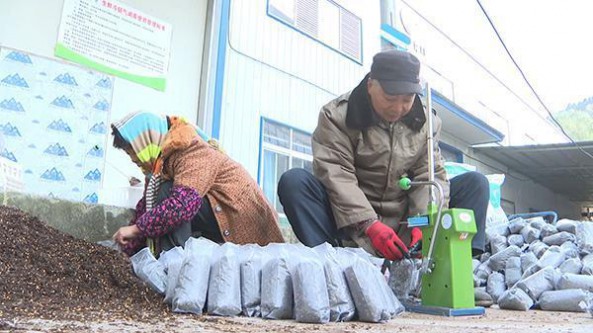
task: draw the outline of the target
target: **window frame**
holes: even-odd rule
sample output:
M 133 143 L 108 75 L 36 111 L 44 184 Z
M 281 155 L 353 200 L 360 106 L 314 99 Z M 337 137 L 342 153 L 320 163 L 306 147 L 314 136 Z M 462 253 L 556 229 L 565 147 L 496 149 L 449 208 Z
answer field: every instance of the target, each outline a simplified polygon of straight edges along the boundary
M 348 10 L 334 1 L 332 0 L 317 0 L 320 1 L 325 1 L 339 8 L 341 13 L 342 10 L 359 19 L 360 23 L 360 41 L 359 54 L 360 60 L 348 54 L 340 49 L 340 44 L 337 48 L 327 44 L 318 37 L 310 35 L 306 31 L 302 30 L 293 23 L 285 21 L 280 17 L 275 16 L 273 13 L 270 13 L 270 0 L 266 0 L 266 12 L 267 16 L 277 21 L 295 31 L 309 38 L 334 51 L 356 63 L 363 66 L 364 56 L 364 48 L 363 21 L 361 17 Z M 341 25 L 341 14 L 339 18 L 340 26 L 338 27 L 339 31 L 338 38 L 340 41 L 342 36 Z M 297 0 L 294 0 L 296 4 Z
M 461 163 L 464 163 L 464 156 L 463 152 L 459 149 L 455 147 L 444 142 L 440 141 L 438 144 L 440 149 L 443 151 L 454 154 L 456 156 L 456 160 L 451 162 Z
M 307 132 L 290 125 L 267 118 L 262 116 L 260 119 L 260 127 L 258 160 L 257 183 L 265 194 L 264 185 L 264 159 L 266 150 L 274 153 L 283 155 L 288 157 L 288 170 L 292 169 L 293 162 L 293 158 L 297 158 L 306 161 L 313 162 L 313 157 L 312 150 L 310 155 L 306 153 L 300 152 L 292 149 L 293 137 L 293 132 L 297 132 L 312 137 L 312 133 Z M 289 145 L 290 148 L 281 147 L 264 141 L 264 130 L 266 122 L 289 129 L 290 136 Z M 270 203 L 276 210 L 277 188 L 274 190 L 275 195 L 274 201 L 270 202 Z M 281 212 L 277 212 L 281 217 L 286 215 Z

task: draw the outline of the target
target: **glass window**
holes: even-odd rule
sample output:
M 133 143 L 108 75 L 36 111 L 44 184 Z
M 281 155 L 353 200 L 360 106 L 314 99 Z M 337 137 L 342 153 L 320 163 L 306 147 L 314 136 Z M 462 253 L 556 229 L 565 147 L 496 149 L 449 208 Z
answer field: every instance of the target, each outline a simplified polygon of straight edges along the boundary
M 463 155 L 462 151 L 454 147 L 440 141 L 439 146 L 441 153 L 441 155 L 445 161 L 450 162 L 463 163 Z
M 310 161 L 297 158 L 293 158 L 293 162 L 292 167 L 295 168 L 302 168 L 312 173 L 312 162 Z
M 283 208 L 277 195 L 277 185 L 283 173 L 292 168 L 302 168 L 312 173 L 312 157 L 311 138 L 310 134 L 294 129 L 288 126 L 264 119 L 263 123 L 262 144 L 263 157 L 261 163 L 262 167 L 260 177 L 260 182 L 266 197 L 279 213 L 283 215 Z
M 307 134 L 297 131 L 292 130 L 292 150 L 299 152 L 305 153 L 310 155 L 312 154 L 311 143 L 311 136 Z
M 268 122 L 264 122 L 264 141 L 280 147 L 289 148 L 290 146 L 290 129 L 285 127 L 280 126 L 274 123 Z

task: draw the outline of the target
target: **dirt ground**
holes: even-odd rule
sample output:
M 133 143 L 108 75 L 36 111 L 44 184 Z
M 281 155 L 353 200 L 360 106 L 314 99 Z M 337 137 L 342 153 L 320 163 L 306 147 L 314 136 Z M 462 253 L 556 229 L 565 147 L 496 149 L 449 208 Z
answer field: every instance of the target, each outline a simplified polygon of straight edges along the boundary
M 178 315 L 166 320 L 152 323 L 128 321 L 64 321 L 33 319 L 19 319 L 9 322 L 0 322 L 0 332 L 165 332 L 281 332 L 285 333 L 300 332 L 321 332 L 342 333 L 365 332 L 413 332 L 417 333 L 438 332 L 442 333 L 497 332 L 552 332 L 556 333 L 565 332 L 593 332 L 593 316 L 585 313 L 567 313 L 536 311 L 522 312 L 494 309 L 487 309 L 485 316 L 463 317 L 454 318 L 405 313 L 385 324 L 370 324 L 358 322 L 332 323 L 323 325 L 298 323 L 294 321 L 275 321 L 241 317 L 227 318 L 208 316 L 201 317 Z
M 229 318 L 172 314 L 161 298 L 142 284 L 133 274 L 128 258 L 110 249 L 75 239 L 49 227 L 40 220 L 13 208 L 0 205 L 0 332 L 222 332 L 287 332 L 413 332 L 417 333 L 438 332 L 518 332 L 522 333 L 543 332 L 593 332 L 593 317 L 589 314 L 534 311 L 523 312 L 488 309 L 485 316 L 452 318 L 406 313 L 384 324 L 370 324 L 358 322 L 335 323 L 323 325 L 298 323 L 294 321 L 275 321 L 242 317 Z
M 49 227 L 44 222 L 17 209 L 0 205 L 0 320 L 9 320 L 15 317 L 84 320 L 112 318 L 116 316 L 125 320 L 140 320 L 144 318 L 166 317 L 170 315 L 170 311 L 162 302 L 162 298 L 147 287 L 133 274 L 129 259 L 122 254 L 99 245 L 80 240 Z

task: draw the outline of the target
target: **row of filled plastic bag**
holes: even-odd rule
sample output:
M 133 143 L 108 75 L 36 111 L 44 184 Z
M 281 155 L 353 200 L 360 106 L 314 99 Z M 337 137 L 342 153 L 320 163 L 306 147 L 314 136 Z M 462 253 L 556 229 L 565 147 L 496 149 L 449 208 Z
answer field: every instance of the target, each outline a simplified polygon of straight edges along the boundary
M 256 245 L 237 245 L 230 243 L 219 245 L 205 238 L 190 238 L 183 248 L 178 247 L 163 253 L 157 260 L 148 249 L 143 249 L 131 258 L 135 274 L 156 291 L 164 295 L 164 301 L 171 304 L 173 312 L 230 316 L 241 315 L 271 319 L 295 319 L 300 322 L 321 323 L 355 320 L 370 322 L 384 322 L 403 312 L 404 308 L 391 290 L 372 257 L 361 249 L 335 248 L 326 243 L 313 248 L 292 244 L 273 244 L 263 247 Z

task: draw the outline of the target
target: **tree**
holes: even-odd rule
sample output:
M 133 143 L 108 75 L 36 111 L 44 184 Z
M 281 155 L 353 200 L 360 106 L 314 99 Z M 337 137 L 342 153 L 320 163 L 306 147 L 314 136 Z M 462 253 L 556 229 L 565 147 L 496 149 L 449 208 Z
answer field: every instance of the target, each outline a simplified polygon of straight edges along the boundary
M 593 97 L 584 100 L 578 103 L 572 103 L 567 106 L 566 110 L 557 113 L 555 117 L 560 124 L 571 138 L 576 141 L 589 141 L 593 140 Z

